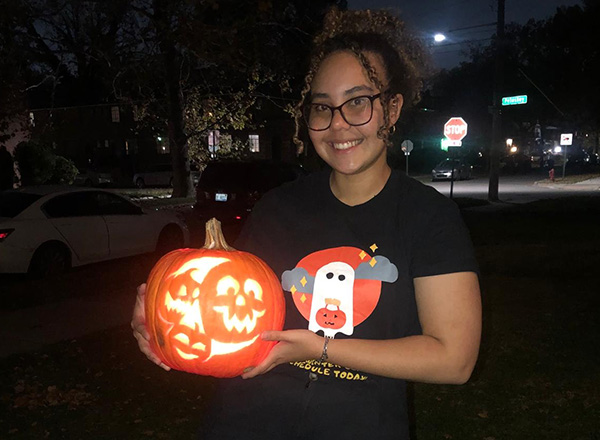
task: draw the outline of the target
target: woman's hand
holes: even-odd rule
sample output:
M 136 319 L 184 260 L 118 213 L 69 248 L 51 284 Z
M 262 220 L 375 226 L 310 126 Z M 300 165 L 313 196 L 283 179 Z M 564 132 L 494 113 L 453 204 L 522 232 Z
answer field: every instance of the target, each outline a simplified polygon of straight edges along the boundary
M 266 341 L 278 341 L 266 358 L 257 366 L 247 368 L 242 377 L 244 379 L 252 378 L 258 375 L 266 373 L 278 365 L 296 361 L 304 361 L 310 359 L 320 359 L 324 342 L 324 338 L 308 330 L 288 330 L 286 331 L 267 331 L 262 333 L 261 338 Z
M 133 334 L 137 341 L 140 351 L 145 354 L 148 359 L 167 371 L 169 371 L 171 368 L 164 364 L 153 352 L 150 345 L 150 335 L 146 327 L 145 308 L 145 296 L 146 284 L 141 284 L 137 289 L 137 295 L 132 317 L 131 326 L 133 330 Z

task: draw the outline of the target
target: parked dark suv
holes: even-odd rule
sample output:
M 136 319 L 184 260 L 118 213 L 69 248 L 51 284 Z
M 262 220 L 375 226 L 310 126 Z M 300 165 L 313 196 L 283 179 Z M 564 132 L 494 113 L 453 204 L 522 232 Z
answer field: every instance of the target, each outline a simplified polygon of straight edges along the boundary
M 261 196 L 269 190 L 280 185 L 285 182 L 294 180 L 307 172 L 298 165 L 280 162 L 254 161 L 252 162 L 215 162 L 209 163 L 202 173 L 196 189 L 196 203 L 193 208 L 201 218 L 209 219 L 215 217 L 223 223 L 243 222 Z

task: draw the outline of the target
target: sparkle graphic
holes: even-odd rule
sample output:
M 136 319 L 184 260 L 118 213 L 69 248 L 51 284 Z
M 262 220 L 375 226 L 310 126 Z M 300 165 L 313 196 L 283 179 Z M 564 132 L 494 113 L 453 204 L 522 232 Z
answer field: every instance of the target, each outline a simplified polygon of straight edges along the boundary
M 295 287 L 295 285 L 292 285 L 291 289 L 290 290 L 290 291 L 293 295 L 297 290 Z
M 302 303 L 304 303 L 307 299 L 306 295 L 303 294 L 300 299 L 301 299 Z
M 307 282 L 306 277 L 304 277 L 300 280 L 300 284 L 301 283 L 303 287 L 305 287 L 308 281 Z
M 367 253 L 365 251 L 361 251 L 361 253 L 359 255 L 360 258 L 363 259 L 367 256 Z
M 371 251 L 374 252 L 378 249 L 378 246 L 375 244 L 374 244 L 370 246 Z
M 378 261 L 374 258 L 373 257 L 369 263 L 372 266 L 370 267 L 374 267 L 377 262 Z

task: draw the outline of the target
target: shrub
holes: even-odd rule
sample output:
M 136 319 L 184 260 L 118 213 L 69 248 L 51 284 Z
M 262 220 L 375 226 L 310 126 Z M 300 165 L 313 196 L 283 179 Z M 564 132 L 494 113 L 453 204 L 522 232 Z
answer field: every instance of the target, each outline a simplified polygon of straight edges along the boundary
M 21 186 L 26 186 L 53 183 L 57 183 L 68 184 L 72 183 L 78 171 L 76 167 L 72 161 L 61 156 L 56 155 L 48 146 L 35 141 L 20 142 L 15 149 L 14 154 L 20 177 L 20 182 Z

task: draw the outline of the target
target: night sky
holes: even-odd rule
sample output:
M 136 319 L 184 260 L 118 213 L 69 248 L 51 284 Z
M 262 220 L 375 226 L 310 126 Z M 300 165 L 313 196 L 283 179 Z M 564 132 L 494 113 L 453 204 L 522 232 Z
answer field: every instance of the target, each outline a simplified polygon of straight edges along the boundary
M 410 24 L 413 29 L 428 42 L 436 32 L 442 32 L 455 31 L 447 33 L 448 39 L 445 46 L 432 47 L 433 59 L 438 67 L 451 68 L 464 58 L 460 53 L 469 47 L 464 41 L 475 40 L 482 40 L 480 44 L 486 44 L 487 40 L 495 31 L 495 26 L 489 26 L 460 30 L 455 30 L 462 28 L 488 24 L 495 22 L 497 15 L 497 0 L 348 0 L 348 6 L 352 9 L 372 8 L 390 8 L 400 11 L 401 16 Z M 571 6 L 583 3 L 579 0 L 506 0 L 506 23 L 512 22 L 525 23 L 529 18 L 544 19 L 553 15 L 559 6 Z

